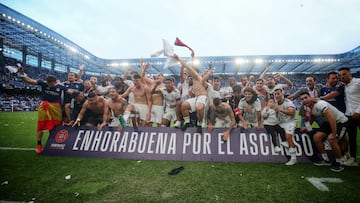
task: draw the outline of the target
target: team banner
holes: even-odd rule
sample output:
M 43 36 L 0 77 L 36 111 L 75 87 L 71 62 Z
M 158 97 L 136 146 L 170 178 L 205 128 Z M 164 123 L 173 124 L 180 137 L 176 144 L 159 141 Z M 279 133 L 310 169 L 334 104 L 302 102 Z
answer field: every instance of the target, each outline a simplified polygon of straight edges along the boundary
M 71 127 L 57 126 L 50 134 L 42 155 L 94 157 L 113 158 L 143 160 L 171 160 L 194 161 L 217 161 L 240 162 L 286 162 L 288 158 L 288 150 L 283 147 L 281 152 L 275 153 L 270 137 L 265 130 L 245 129 L 241 129 L 237 128 L 233 130 L 227 142 L 222 141 L 222 133 L 225 129 L 214 129 L 211 133 L 204 129 L 202 134 L 196 132 L 195 128 L 189 128 L 184 132 L 179 129 L 166 127 L 141 127 L 135 128 L 131 127 L 127 127 L 120 131 L 115 128 L 109 127 L 105 127 L 102 131 L 98 131 L 96 127 Z M 298 162 L 309 162 L 309 158 L 313 156 L 314 150 L 310 137 L 306 134 L 300 134 L 296 133 L 294 137 L 296 148 Z

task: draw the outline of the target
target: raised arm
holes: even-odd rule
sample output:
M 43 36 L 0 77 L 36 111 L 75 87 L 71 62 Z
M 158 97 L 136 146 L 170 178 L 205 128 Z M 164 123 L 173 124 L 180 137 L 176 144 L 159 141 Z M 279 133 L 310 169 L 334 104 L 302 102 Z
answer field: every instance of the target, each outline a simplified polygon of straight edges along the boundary
M 307 88 L 304 87 L 297 90 L 297 91 L 292 94 L 286 97 L 289 98 L 287 99 L 293 100 L 298 98 L 302 92 L 307 91 Z
M 181 64 L 180 71 L 180 83 L 183 84 L 187 78 L 187 76 L 185 74 L 184 68 L 185 69 Z
M 39 84 L 37 82 L 37 80 L 35 80 L 27 76 L 27 75 L 24 71 L 23 66 L 22 68 L 21 64 L 18 63 L 17 65 L 18 67 L 18 77 L 22 78 L 23 82 L 34 85 L 35 85 Z
M 149 67 L 150 67 L 150 63 L 148 61 L 143 67 L 140 74 L 141 77 L 148 86 L 151 87 L 154 83 L 155 81 L 152 79 L 148 77 L 146 77 L 146 73 Z
M 265 79 L 265 76 L 266 74 L 270 69 L 269 65 L 268 67 L 267 65 L 261 74 L 260 73 L 259 79 Z
M 214 67 L 209 70 L 211 71 L 209 71 L 204 75 L 203 75 L 201 82 L 205 87 L 207 85 L 206 82 L 210 77 L 214 72 L 215 74 L 216 68 Z
M 154 86 L 151 91 L 151 94 L 154 94 L 161 93 L 161 91 L 156 89 L 158 86 L 159 85 L 161 84 L 161 81 L 156 81 Z
M 79 67 L 79 71 L 78 74 L 76 74 L 77 81 L 82 83 L 84 81 L 80 78 L 82 77 L 85 65 L 83 64 L 82 63 Z
M 282 74 L 277 74 L 280 78 L 284 80 L 286 85 L 284 88 L 291 88 L 293 85 L 293 83 L 287 78 Z
M 126 69 L 124 73 L 122 78 L 124 82 L 125 80 L 126 82 L 127 78 L 128 75 L 130 71 L 131 73 L 131 69 L 129 68 L 127 69 Z
M 199 73 L 198 73 L 190 66 L 184 61 L 176 54 L 174 54 L 174 58 L 178 61 L 180 62 L 180 63 L 188 72 L 193 78 L 194 79 L 195 79 L 199 81 L 201 80 L 201 77 Z

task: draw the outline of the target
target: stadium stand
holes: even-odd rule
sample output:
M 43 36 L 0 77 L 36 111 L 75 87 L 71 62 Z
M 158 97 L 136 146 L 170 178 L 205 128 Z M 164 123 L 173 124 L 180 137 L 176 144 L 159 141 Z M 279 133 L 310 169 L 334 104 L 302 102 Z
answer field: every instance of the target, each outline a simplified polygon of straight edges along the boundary
M 0 85 L 1 111 L 9 110 L 10 103 L 12 100 L 16 110 L 34 110 L 33 105 L 38 102 L 39 87 L 22 83 L 14 74 L 13 76 L 5 67 L 6 65 L 15 66 L 18 62 L 24 65 L 27 74 L 33 78 L 43 78 L 49 74 L 55 75 L 61 81 L 67 81 L 66 73 L 70 71 L 79 72 L 78 68 L 81 64 L 85 64 L 85 71 L 82 80 L 88 79 L 92 76 L 98 76 L 106 74 L 122 77 L 126 69 L 131 69 L 139 72 L 140 59 L 105 59 L 97 57 L 82 48 L 75 43 L 43 25 L 20 13 L 0 3 Z M 327 72 L 334 71 L 343 66 L 349 67 L 354 76 L 358 78 L 360 71 L 360 46 L 345 53 L 329 55 L 268 55 L 246 56 L 228 56 L 196 57 L 200 70 L 215 66 L 216 70 L 214 74 L 222 77 L 222 86 L 226 86 L 228 76 L 234 76 L 239 79 L 242 75 L 253 75 L 256 77 L 263 71 L 266 66 L 271 66 L 269 74 L 278 73 L 284 74 L 294 83 L 293 87 L 285 93 L 290 94 L 295 91 L 300 87 L 304 86 L 305 77 L 310 74 L 316 76 L 319 83 L 325 84 L 325 77 Z M 179 83 L 179 65 L 168 68 L 164 68 L 166 58 L 145 58 L 144 61 L 152 63 L 148 70 L 148 74 L 153 75 L 161 71 L 166 76 L 174 76 Z M 32 96 L 29 100 L 25 99 L 28 94 Z M 184 57 L 185 60 L 191 60 L 187 57 Z

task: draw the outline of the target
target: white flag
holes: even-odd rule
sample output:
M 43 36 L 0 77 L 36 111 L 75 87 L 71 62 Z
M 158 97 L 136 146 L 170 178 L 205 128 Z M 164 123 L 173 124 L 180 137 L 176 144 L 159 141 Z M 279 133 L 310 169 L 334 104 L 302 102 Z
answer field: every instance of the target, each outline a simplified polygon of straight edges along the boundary
M 163 39 L 164 56 L 167 56 L 167 59 L 164 65 L 164 69 L 165 68 L 171 67 L 177 65 L 178 61 L 173 57 L 174 55 L 174 48 L 167 40 Z
M 17 73 L 18 72 L 18 68 L 13 66 L 5 66 L 5 68 L 7 68 L 10 72 L 11 73 Z
M 163 39 L 164 56 L 173 56 L 174 54 L 174 48 L 167 40 Z

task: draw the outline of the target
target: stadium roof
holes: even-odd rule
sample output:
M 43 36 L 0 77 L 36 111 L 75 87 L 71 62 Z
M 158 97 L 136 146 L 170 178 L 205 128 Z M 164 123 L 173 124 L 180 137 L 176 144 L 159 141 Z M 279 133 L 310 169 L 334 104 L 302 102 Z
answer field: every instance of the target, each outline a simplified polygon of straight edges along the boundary
M 44 60 L 51 61 L 55 64 L 60 64 L 65 67 L 77 69 L 81 64 L 85 64 L 85 70 L 87 74 L 97 73 L 100 74 L 108 73 L 116 75 L 121 75 L 127 69 L 139 70 L 139 63 L 140 59 L 104 59 L 95 56 L 75 43 L 41 24 L 0 3 L 0 26 L 1 28 L 0 37 L 3 41 L 3 53 L 9 55 L 13 54 L 13 50 L 26 51 L 27 55 L 38 57 Z M 201 69 L 212 67 L 216 68 L 216 74 L 240 75 L 245 74 L 260 74 L 266 66 L 271 66 L 270 72 L 279 72 L 287 74 L 293 74 L 300 73 L 309 74 L 326 73 L 331 71 L 335 71 L 340 67 L 346 66 L 350 68 L 352 72 L 356 72 L 360 71 L 360 46 L 350 51 L 345 53 L 329 55 L 263 55 L 239 56 L 224 56 L 196 57 L 196 63 L 198 63 Z M 148 70 L 148 74 L 155 74 L 160 72 L 171 75 L 179 75 L 179 65 L 169 68 L 164 68 L 165 58 L 145 58 L 144 62 L 150 62 L 151 66 Z M 185 60 L 189 60 L 189 57 L 184 57 Z

